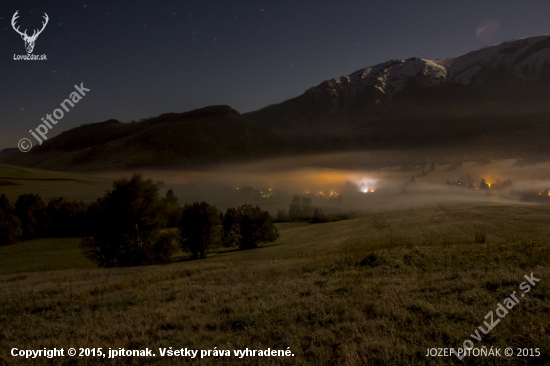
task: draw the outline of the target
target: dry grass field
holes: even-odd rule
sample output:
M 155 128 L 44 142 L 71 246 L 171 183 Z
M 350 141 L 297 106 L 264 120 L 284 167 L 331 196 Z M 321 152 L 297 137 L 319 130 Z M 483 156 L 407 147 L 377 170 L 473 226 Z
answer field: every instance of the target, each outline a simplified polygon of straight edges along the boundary
M 550 364 L 550 206 L 522 202 L 516 197 L 503 194 L 488 196 L 480 192 L 441 188 L 404 193 L 396 186 L 354 203 L 367 206 L 347 220 L 323 224 L 279 223 L 280 239 L 259 249 L 244 251 L 217 250 L 201 261 L 180 256 L 170 265 L 127 268 L 100 269 L 83 257 L 78 248 L 79 239 L 42 239 L 0 248 L 0 365 L 98 365 L 178 365 L 184 363 L 211 365 L 537 365 Z M 84 179 L 75 173 L 63 178 L 75 179 L 63 187 L 27 178 L 55 178 L 56 173 L 24 170 L 20 171 L 27 183 L 2 187 L 14 195 L 19 190 L 53 197 L 67 193 L 100 196 L 109 186 L 107 178 Z M 25 349 L 64 348 L 141 349 L 152 348 L 156 358 L 122 357 L 110 360 L 96 357 L 39 358 L 30 360 L 10 356 L 11 348 Z M 478 347 L 540 349 L 540 357 L 467 357 L 460 362 L 456 357 L 426 357 L 427 348 L 459 348 L 468 338 Z M 202 350 L 291 349 L 293 357 L 206 357 L 200 360 L 181 357 L 160 357 L 159 348 Z M 533 273 L 540 280 L 508 313 L 480 342 L 469 337 L 485 320 L 485 315 L 515 291 L 519 295 L 524 275 Z M 399 182 L 407 173 L 395 168 L 383 173 Z M 438 182 L 449 173 L 439 166 L 432 176 Z M 476 233 L 486 237 L 485 243 L 475 242 Z M 89 192 L 84 181 L 93 183 Z
M 295 357 L 281 358 L 249 358 L 210 357 L 194 362 L 207 365 L 246 364 L 250 365 L 291 364 L 305 365 L 426 364 L 532 365 L 549 363 L 550 260 L 549 229 L 550 207 L 484 207 L 472 209 L 437 209 L 377 215 L 326 224 L 280 224 L 281 239 L 272 245 L 255 250 L 213 254 L 205 260 L 180 262 L 164 266 L 111 269 L 81 269 L 4 274 L 0 276 L 0 324 L 0 360 L 5 364 L 52 364 L 51 359 L 26 360 L 10 357 L 9 350 L 14 347 L 25 349 L 83 347 L 154 349 L 156 358 L 115 358 L 109 364 L 182 364 L 191 359 L 159 357 L 158 348 L 221 349 L 291 349 Z M 540 348 L 542 356 L 530 358 L 465 358 L 425 357 L 427 348 L 458 347 L 485 320 L 484 316 L 518 287 L 532 271 L 541 280 L 477 346 Z M 98 364 L 106 360 L 94 358 L 68 358 L 57 358 L 53 364 Z M 474 242 L 474 233 L 480 226 L 486 230 L 487 242 L 483 244 Z

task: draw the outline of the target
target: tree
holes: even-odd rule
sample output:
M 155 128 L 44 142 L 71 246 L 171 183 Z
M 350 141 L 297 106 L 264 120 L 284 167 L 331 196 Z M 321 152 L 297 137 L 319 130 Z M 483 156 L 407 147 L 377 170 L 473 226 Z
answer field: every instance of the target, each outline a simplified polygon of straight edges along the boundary
M 261 243 L 268 242 L 272 242 L 278 239 L 279 234 L 271 219 L 269 212 L 263 210 L 259 207 L 245 204 L 235 209 L 234 208 L 228 209 L 225 215 L 223 225 L 223 237 L 224 245 L 228 246 L 234 244 L 238 245 L 242 249 L 246 249 L 257 248 Z
M 482 177 L 480 184 L 479 189 L 487 189 L 487 191 L 490 187 L 489 184 L 487 184 L 485 179 L 483 178 Z
M 0 246 L 12 244 L 16 242 L 22 235 L 22 226 L 20 220 L 16 216 L 12 215 L 8 215 L 4 213 L 4 211 L 0 210 Z
M 160 231 L 166 222 L 161 201 L 159 197 L 157 185 L 150 180 L 143 180 L 141 176 L 136 174 L 129 180 L 124 178 L 114 182 L 114 189 L 100 199 L 88 209 L 89 218 L 91 222 L 90 228 L 91 236 L 82 240 L 80 245 L 85 255 L 103 267 L 129 266 L 162 263 L 167 262 L 176 249 L 174 239 Z
M 314 211 L 314 207 L 312 204 L 311 198 L 295 195 L 292 199 L 291 203 L 289 207 L 289 215 L 290 219 L 294 220 L 298 220 L 311 219 L 313 215 Z
M 307 220 L 311 219 L 314 213 L 314 205 L 313 207 L 311 198 L 302 197 L 302 218 Z
M 23 232 L 22 237 L 25 239 L 32 239 L 42 237 L 46 234 L 48 224 L 47 223 L 47 219 L 46 206 L 39 195 L 29 194 L 22 194 L 15 203 L 14 212 L 21 222 Z
M 301 219 L 303 210 L 302 202 L 302 198 L 300 196 L 296 195 L 292 198 L 291 204 L 289 206 L 289 211 L 288 211 L 290 219 L 296 220 L 297 219 Z
M 290 218 L 286 210 L 282 209 L 278 209 L 277 216 L 276 215 L 276 220 L 279 222 L 284 222 L 289 221 Z
M 182 214 L 182 208 L 178 201 L 178 199 L 175 195 L 174 192 L 171 188 L 166 194 L 166 196 L 163 200 L 163 203 L 167 220 L 167 228 L 177 228 L 181 220 Z
M 233 208 L 228 208 L 224 216 L 222 223 L 222 245 L 226 247 L 231 247 L 239 245 L 239 239 L 237 230 L 235 230 L 238 224 L 238 215 L 237 209 Z
M 82 202 L 72 201 L 68 201 L 61 197 L 57 199 L 53 199 L 49 202 L 47 207 L 48 223 L 49 223 L 48 228 L 49 235 L 53 237 L 81 237 L 86 236 L 86 219 L 87 205 L 81 201 Z
M 204 202 L 195 202 L 191 205 L 186 204 L 183 209 L 182 216 L 180 223 L 181 246 L 183 250 L 190 250 L 195 258 L 204 257 L 207 249 L 219 237 L 219 230 L 216 229 L 221 223 L 219 213 L 216 207 Z
M 315 207 L 314 214 L 311 222 L 314 223 L 321 223 L 326 222 L 326 217 L 324 211 L 321 207 Z
M 3 193 L 0 197 L 0 246 L 12 244 L 16 242 L 22 235 L 22 226 L 20 220 L 15 216 L 11 214 L 13 208 L 9 205 L 9 201 Z
M 10 207 L 9 200 L 5 194 L 1 194 L 3 195 L 0 195 L 0 209 L 4 211 L 5 213 L 9 213 L 13 208 L 11 206 Z

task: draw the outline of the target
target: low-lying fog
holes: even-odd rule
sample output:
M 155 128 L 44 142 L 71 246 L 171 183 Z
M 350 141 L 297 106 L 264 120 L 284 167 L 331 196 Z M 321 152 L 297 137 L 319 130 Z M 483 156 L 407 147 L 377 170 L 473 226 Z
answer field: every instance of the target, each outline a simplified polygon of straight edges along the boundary
M 173 189 L 182 204 L 203 200 L 215 205 L 222 210 L 246 203 L 258 205 L 276 215 L 278 209 L 287 209 L 292 198 L 295 194 L 310 197 L 315 205 L 323 208 L 326 213 L 345 213 L 355 215 L 425 208 L 443 208 L 455 206 L 529 204 L 550 203 L 550 164 L 544 163 L 519 167 L 515 160 L 505 160 L 483 164 L 471 162 L 462 163 L 432 164 L 429 160 L 416 164 L 397 165 L 377 168 L 372 165 L 361 164 L 365 153 L 345 153 L 276 159 L 237 165 L 229 165 L 193 170 L 185 170 L 174 168 L 140 170 L 144 177 L 161 182 L 161 193 L 165 194 L 168 189 Z M 100 174 L 112 178 L 129 177 L 134 171 L 118 171 Z

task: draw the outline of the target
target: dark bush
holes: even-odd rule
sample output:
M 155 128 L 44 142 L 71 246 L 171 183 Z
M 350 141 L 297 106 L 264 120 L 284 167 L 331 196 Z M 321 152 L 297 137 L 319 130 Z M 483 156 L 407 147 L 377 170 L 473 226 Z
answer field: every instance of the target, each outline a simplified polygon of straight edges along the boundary
M 362 266 L 377 267 L 386 264 L 387 262 L 384 257 L 382 257 L 376 253 L 372 253 L 368 255 L 365 258 L 355 264 L 358 266 Z
M 476 231 L 474 235 L 475 242 L 478 243 L 485 243 L 486 241 L 486 233 L 483 231 Z

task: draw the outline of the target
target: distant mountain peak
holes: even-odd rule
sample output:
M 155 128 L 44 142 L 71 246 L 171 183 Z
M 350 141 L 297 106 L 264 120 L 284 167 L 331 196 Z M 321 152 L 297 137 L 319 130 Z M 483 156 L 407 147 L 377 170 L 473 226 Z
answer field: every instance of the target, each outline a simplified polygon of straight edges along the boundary
M 278 104 L 245 114 L 246 118 L 273 129 L 280 134 L 302 142 L 314 135 L 317 140 L 316 145 L 320 147 L 335 135 L 363 123 L 384 110 L 391 104 L 415 94 L 426 87 L 438 87 L 452 83 L 482 89 L 490 93 L 498 90 L 508 93 L 505 89 L 528 82 L 536 82 L 550 76 L 550 35 L 544 35 L 513 40 L 486 47 L 458 56 L 432 60 L 415 57 L 393 60 L 360 69 L 350 74 L 324 81 L 318 85 L 310 88 L 302 95 Z
M 392 60 L 358 70 L 348 75 L 326 81 L 314 88 L 330 86 L 336 92 L 347 98 L 363 91 L 367 87 L 372 87 L 377 89 L 390 99 L 405 88 L 413 83 L 419 83 L 423 86 L 429 86 L 438 85 L 444 82 L 453 82 L 468 85 L 472 83 L 479 84 L 492 78 L 501 77 L 504 70 L 511 78 L 517 81 L 535 78 L 541 75 L 550 62 L 550 35 L 517 39 L 486 47 L 473 51 L 461 56 L 432 60 L 413 57 L 406 59 Z

